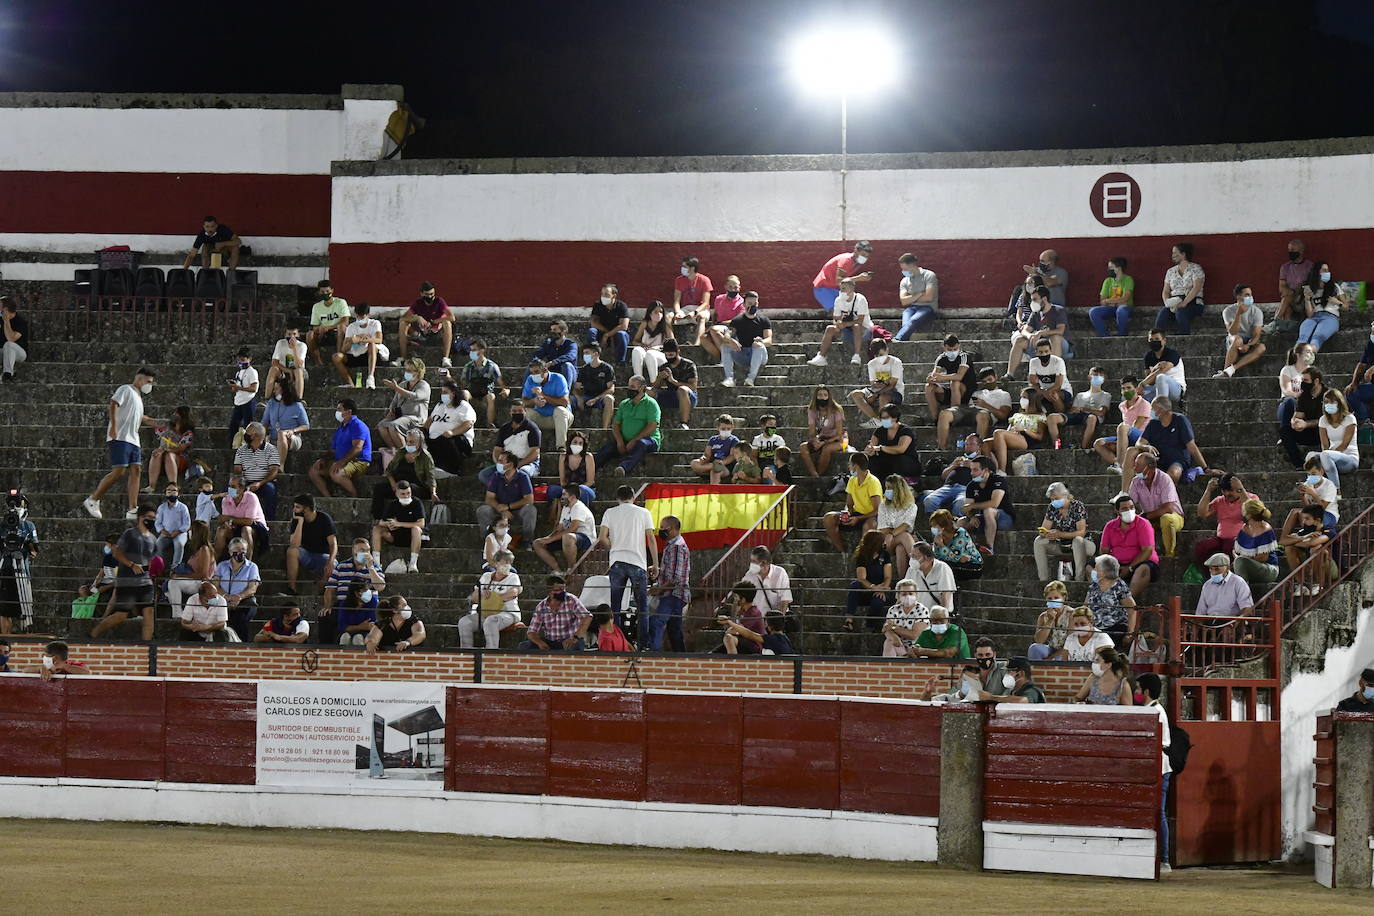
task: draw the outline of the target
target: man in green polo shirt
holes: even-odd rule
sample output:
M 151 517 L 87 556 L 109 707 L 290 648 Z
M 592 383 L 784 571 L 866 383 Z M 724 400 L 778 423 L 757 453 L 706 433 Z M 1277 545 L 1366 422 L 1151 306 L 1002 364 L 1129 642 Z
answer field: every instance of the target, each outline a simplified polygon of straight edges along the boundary
M 616 462 L 614 473 L 618 476 L 624 476 L 634 469 L 648 454 L 658 451 L 661 443 L 660 422 L 661 412 L 657 400 L 646 395 L 647 385 L 644 377 L 632 376 L 628 383 L 630 396 L 618 404 L 610 429 L 611 436 L 595 455 L 598 468 L 608 467 L 612 461 Z
M 937 659 L 942 658 L 972 658 L 966 633 L 958 626 L 949 623 L 947 609 L 935 605 L 930 612 L 929 627 L 920 634 L 910 650 L 912 657 Z

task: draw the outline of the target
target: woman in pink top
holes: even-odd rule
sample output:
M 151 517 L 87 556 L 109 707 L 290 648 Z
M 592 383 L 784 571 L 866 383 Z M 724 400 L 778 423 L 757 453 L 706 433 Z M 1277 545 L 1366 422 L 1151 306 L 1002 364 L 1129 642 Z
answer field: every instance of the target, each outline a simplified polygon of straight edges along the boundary
M 713 312 L 716 325 L 726 325 L 744 312 L 744 299 L 741 293 L 741 282 L 737 276 L 731 275 L 726 278 L 724 291 L 713 299 Z M 720 351 L 715 339 L 715 335 L 705 333 L 708 319 L 702 314 L 698 319 L 696 338 L 695 343 L 700 346 L 713 358 L 720 358 Z
M 1118 516 L 1105 524 L 1099 548 L 1101 553 L 1114 556 L 1120 565 L 1120 578 L 1129 584 L 1132 597 L 1138 600 L 1151 581 L 1158 578 L 1159 568 L 1154 529 L 1148 519 L 1138 513 L 1134 502 L 1128 495 L 1121 495 L 1113 502 Z
M 1216 553 L 1231 554 L 1236 535 L 1244 524 L 1243 506 L 1246 500 L 1256 498 L 1253 494 L 1247 492 L 1238 476 L 1228 473 L 1219 478 L 1210 476 L 1197 506 L 1197 514 L 1200 520 L 1216 516 L 1216 536 L 1199 540 L 1194 547 L 1194 558 L 1200 568 L 1204 566 L 1207 558 Z

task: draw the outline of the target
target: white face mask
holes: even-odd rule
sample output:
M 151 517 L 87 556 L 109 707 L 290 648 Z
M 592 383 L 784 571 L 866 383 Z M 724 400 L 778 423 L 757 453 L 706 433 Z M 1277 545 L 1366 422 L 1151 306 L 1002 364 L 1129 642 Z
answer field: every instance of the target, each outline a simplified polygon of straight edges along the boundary
M 1029 398 L 1021 398 L 1019 402 L 1020 406 L 1023 410 L 1029 409 L 1031 403 Z
M 409 506 L 413 501 L 413 497 L 398 497 L 397 502 L 402 506 Z
M 510 564 L 504 564 L 499 564 L 495 567 L 496 571 L 499 575 L 504 576 L 510 572 Z
M 1004 689 L 1010 690 L 1014 688 L 1016 684 L 1016 680 L 1013 674 L 1007 674 L 1002 677 L 1002 682 Z
M 442 403 L 446 406 L 451 406 L 453 399 L 451 395 L 447 394 L 442 394 L 441 399 Z
M 857 263 L 861 265 L 866 263 L 868 260 L 868 255 L 856 255 L 855 259 Z
M 142 394 L 147 395 L 151 394 L 154 385 L 150 382 L 145 382 L 140 386 L 140 390 Z
M 689 276 L 689 268 L 686 266 L 682 266 L 680 269 L 680 274 L 683 276 Z
M 1127 510 L 1120 513 L 1120 520 L 1124 525 L 1132 525 L 1136 518 L 1136 514 L 1135 510 Z
M 399 611 L 400 615 L 403 620 L 407 620 L 411 618 L 413 612 L 408 608 L 404 608 Z
M 968 698 L 977 696 L 981 689 L 981 686 L 977 679 L 966 675 L 961 686 L 960 694 L 964 697 Z
M 365 590 L 360 593 L 360 599 L 361 603 L 366 604 L 370 603 L 375 596 L 375 592 L 371 590 Z
M 899 602 L 905 607 L 913 607 L 917 602 L 917 597 L 913 594 L 903 594 L 899 596 Z
M 602 296 L 600 299 L 600 303 L 604 306 L 609 306 L 614 301 L 612 297 Z
M 504 538 L 508 534 L 509 528 L 506 526 L 499 526 L 494 529 L 495 535 L 499 538 Z
M 751 562 L 749 566 L 749 574 L 757 574 L 760 572 L 761 566 L 756 562 Z
M 44 653 L 41 657 L 42 666 L 47 669 L 51 669 L 53 666 L 53 657 Z
M 415 373 L 407 370 L 404 374 L 404 380 L 407 382 L 412 382 L 416 379 Z
M 343 412 L 336 410 L 334 415 L 337 423 L 342 423 L 344 418 Z
M 355 562 L 361 565 L 366 565 L 369 559 L 369 554 L 365 552 L 359 552 L 354 555 Z
M 932 623 L 929 628 L 934 635 L 942 635 L 948 631 L 948 623 Z
M 1076 634 L 1082 635 L 1087 634 L 1091 632 L 1091 627 L 1087 626 L 1074 626 L 1072 631 Z
M 1106 665 L 1101 662 L 1093 662 L 1091 668 L 1094 675 L 1101 677 L 1107 670 Z
M 583 445 L 579 444 L 573 444 L 568 447 L 571 454 L 580 454 L 583 450 Z

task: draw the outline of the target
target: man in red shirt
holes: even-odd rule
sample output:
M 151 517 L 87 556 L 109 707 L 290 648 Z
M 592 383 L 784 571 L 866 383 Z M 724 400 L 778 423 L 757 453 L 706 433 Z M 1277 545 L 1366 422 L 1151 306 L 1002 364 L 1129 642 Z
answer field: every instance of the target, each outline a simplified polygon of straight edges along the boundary
M 674 295 L 672 309 L 673 320 L 703 320 L 710 316 L 711 298 L 713 284 L 709 277 L 698 272 L 699 259 L 689 256 L 682 259 L 679 277 L 674 278 Z
M 399 357 L 391 363 L 398 367 L 406 360 L 412 332 L 424 339 L 438 334 L 442 353 L 441 366 L 452 367 L 450 355 L 453 338 L 453 321 L 448 305 L 432 284 L 426 281 L 420 284 L 420 295 L 405 314 L 401 316 L 399 327 Z
M 39 672 L 43 680 L 49 680 L 56 674 L 74 675 L 86 675 L 91 673 L 90 669 L 84 663 L 69 659 L 67 643 L 60 641 L 49 642 L 45 647 Z
M 839 280 L 852 277 L 857 283 L 872 279 L 871 271 L 858 272 L 860 267 L 868 261 L 873 251 L 873 247 L 869 241 L 859 241 L 852 252 L 841 253 L 828 260 L 813 280 L 813 293 L 819 304 L 828 311 L 832 310 L 839 293 Z

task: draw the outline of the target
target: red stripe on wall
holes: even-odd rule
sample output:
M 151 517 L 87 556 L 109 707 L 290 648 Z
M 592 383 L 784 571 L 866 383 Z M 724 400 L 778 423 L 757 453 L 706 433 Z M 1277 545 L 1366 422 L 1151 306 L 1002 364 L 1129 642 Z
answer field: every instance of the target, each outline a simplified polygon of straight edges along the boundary
M 330 175 L 38 172 L 0 171 L 0 232 L 31 233 L 167 234 L 187 236 L 188 244 L 199 230 L 203 216 L 211 213 L 249 240 L 255 236 L 327 237 L 330 232 Z
M 389 305 L 410 303 L 421 280 L 433 281 L 450 304 L 472 306 L 556 306 L 574 310 L 589 309 L 603 282 L 618 282 L 623 299 L 637 308 L 654 299 L 669 301 L 683 255 L 701 259 L 701 270 L 721 289 L 728 274 L 739 274 L 745 288 L 759 291 L 765 308 L 815 307 L 810 284 L 823 262 L 846 247 L 838 242 L 719 242 L 455 241 L 451 242 L 337 243 L 330 246 L 331 275 L 341 296 Z M 1206 302 L 1232 302 L 1232 288 L 1238 281 L 1252 285 L 1260 302 L 1278 299 L 1277 277 L 1291 232 L 1190 236 L 1121 237 L 1015 240 L 873 240 L 875 280 L 862 286 L 873 308 L 897 308 L 898 256 L 910 250 L 940 277 L 940 304 L 945 308 L 1004 306 L 1024 264 L 1033 263 L 1044 248 L 1056 248 L 1070 274 L 1069 305 L 1096 305 L 1108 257 L 1125 256 L 1136 283 L 1137 304 L 1156 309 L 1173 242 L 1185 239 L 1196 244 L 1195 257 L 1207 272 Z M 1350 229 L 1300 233 L 1311 256 L 1331 261 L 1337 278 L 1360 278 L 1374 257 L 1374 229 Z

